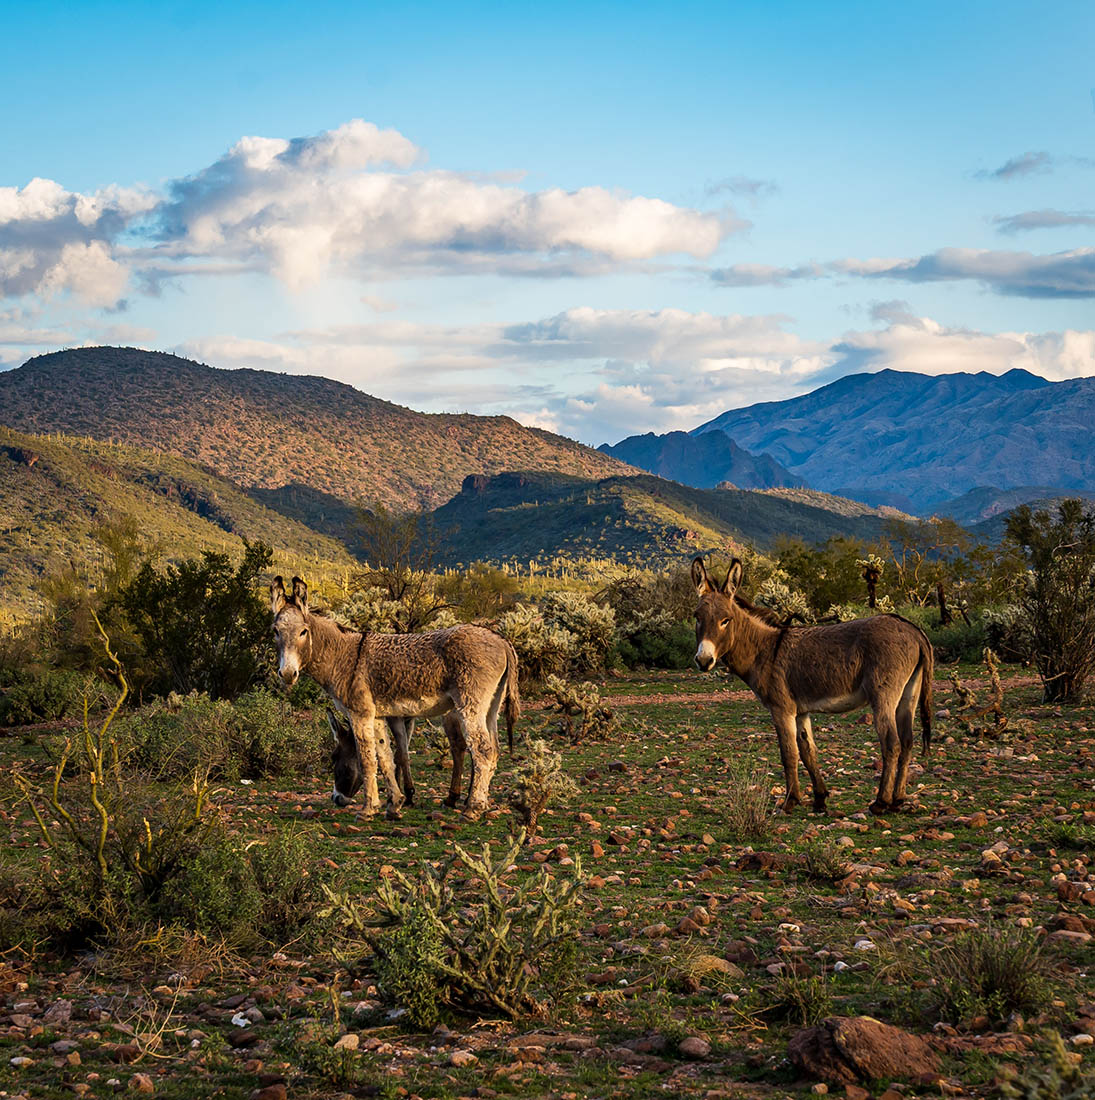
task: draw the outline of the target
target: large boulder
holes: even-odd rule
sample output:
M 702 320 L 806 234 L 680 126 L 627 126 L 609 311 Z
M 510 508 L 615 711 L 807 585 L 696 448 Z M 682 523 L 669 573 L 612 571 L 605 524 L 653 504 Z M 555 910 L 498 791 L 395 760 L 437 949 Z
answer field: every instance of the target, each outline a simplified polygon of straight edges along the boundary
M 803 1029 L 793 1036 L 789 1045 L 789 1056 L 796 1067 L 809 1076 L 832 1084 L 845 1085 L 861 1081 L 932 1078 L 938 1074 L 939 1066 L 937 1054 L 919 1037 L 866 1016 L 827 1018 L 819 1025 Z

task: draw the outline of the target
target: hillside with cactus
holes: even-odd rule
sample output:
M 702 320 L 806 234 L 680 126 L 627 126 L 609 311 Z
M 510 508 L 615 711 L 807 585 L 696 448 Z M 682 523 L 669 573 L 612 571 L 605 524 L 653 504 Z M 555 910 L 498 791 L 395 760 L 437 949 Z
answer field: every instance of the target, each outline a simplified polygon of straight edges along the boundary
M 508 417 L 421 413 L 374 397 L 353 387 L 325 378 L 247 369 L 219 370 L 178 356 L 129 348 L 98 347 L 72 349 L 35 357 L 15 370 L 0 373 L 0 424 L 34 434 L 59 432 L 134 445 L 197 461 L 242 487 L 275 490 L 300 486 L 344 501 L 381 502 L 390 507 L 415 509 L 436 507 L 457 492 L 465 475 L 529 468 L 594 478 L 628 474 L 630 467 L 579 443 L 539 429 L 524 427 Z

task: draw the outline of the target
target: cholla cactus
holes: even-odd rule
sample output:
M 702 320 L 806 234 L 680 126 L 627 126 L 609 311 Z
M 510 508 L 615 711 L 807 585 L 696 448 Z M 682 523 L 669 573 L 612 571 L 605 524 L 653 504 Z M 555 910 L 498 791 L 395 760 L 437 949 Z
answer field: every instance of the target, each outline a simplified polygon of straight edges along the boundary
M 382 991 L 390 1000 L 404 1005 L 416 1026 L 432 1026 L 441 1004 L 461 1012 L 511 1017 L 541 1011 L 543 996 L 560 988 L 568 978 L 567 954 L 578 918 L 583 880 L 578 856 L 568 874 L 555 877 L 542 868 L 535 874 L 516 873 L 526 835 L 523 830 L 498 854 L 485 844 L 477 856 L 454 844 L 454 853 L 438 868 L 425 862 L 417 879 L 399 873 L 382 879 L 368 908 L 347 894 L 323 887 L 331 905 L 320 915 L 336 917 L 352 937 L 360 936 L 373 948 Z
M 549 676 L 544 683 L 545 688 L 555 698 L 554 706 L 562 715 L 560 730 L 575 744 L 586 739 L 607 736 L 617 730 L 618 724 L 612 711 L 603 706 L 600 694 L 592 683 L 570 684 L 556 676 Z
M 517 652 L 522 670 L 535 679 L 564 671 L 577 651 L 576 639 L 572 633 L 548 622 L 540 610 L 530 605 L 520 604 L 500 618 L 498 632 L 511 643 Z
M 808 602 L 803 593 L 791 587 L 787 574 L 782 569 L 778 569 L 757 589 L 756 598 L 757 603 L 768 607 L 787 620 L 795 618 L 808 621 L 811 617 Z
M 856 564 L 862 571 L 862 577 L 866 581 L 868 593 L 868 604 L 872 609 L 876 607 L 876 588 L 884 569 L 884 560 L 872 553 L 865 559 L 857 559 Z
M 562 768 L 562 754 L 552 750 L 543 739 L 534 739 L 528 745 L 528 754 L 526 760 L 514 772 L 515 785 L 509 796 L 509 802 L 521 826 L 525 828 L 529 837 L 534 837 L 538 829 L 538 818 L 549 802 L 556 802 L 576 798 L 580 790 Z

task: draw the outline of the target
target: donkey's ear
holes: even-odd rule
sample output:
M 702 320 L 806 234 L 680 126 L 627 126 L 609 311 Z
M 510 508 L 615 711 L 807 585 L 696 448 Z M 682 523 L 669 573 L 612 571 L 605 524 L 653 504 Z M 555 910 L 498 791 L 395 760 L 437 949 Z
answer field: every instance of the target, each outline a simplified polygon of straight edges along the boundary
M 307 611 L 308 605 L 308 593 L 307 586 L 301 578 L 295 576 L 292 581 L 292 597 L 302 611 Z
M 281 576 L 277 576 L 270 586 L 271 608 L 272 613 L 276 616 L 284 607 L 287 601 L 283 580 Z
M 328 708 L 326 712 L 327 722 L 333 738 L 336 744 L 341 744 L 346 736 L 351 732 L 340 716 L 333 709 Z
M 726 580 L 722 588 L 723 594 L 729 597 L 733 596 L 741 582 L 743 574 L 743 566 L 739 559 L 734 558 L 729 569 Z
M 691 579 L 699 595 L 702 596 L 707 592 L 714 588 L 709 579 L 702 556 L 697 556 L 693 561 L 691 567 Z

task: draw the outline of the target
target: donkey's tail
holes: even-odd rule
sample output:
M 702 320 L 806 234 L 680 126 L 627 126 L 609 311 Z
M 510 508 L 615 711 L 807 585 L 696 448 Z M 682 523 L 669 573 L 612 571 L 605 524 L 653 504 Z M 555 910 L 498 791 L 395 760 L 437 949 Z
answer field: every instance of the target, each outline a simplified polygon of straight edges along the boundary
M 925 756 L 929 755 L 931 750 L 933 697 L 934 655 L 932 644 L 925 634 L 921 630 L 921 656 L 920 660 L 921 676 L 919 703 L 919 709 L 922 731 L 922 751 Z
M 521 709 L 518 685 L 518 660 L 516 652 L 509 640 L 505 641 L 506 653 L 505 713 L 509 751 L 513 752 L 513 739 L 514 727 L 520 715 Z

